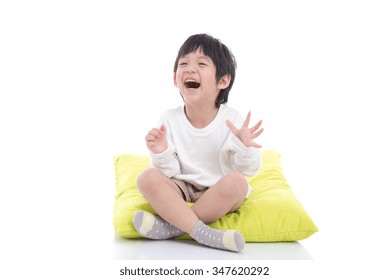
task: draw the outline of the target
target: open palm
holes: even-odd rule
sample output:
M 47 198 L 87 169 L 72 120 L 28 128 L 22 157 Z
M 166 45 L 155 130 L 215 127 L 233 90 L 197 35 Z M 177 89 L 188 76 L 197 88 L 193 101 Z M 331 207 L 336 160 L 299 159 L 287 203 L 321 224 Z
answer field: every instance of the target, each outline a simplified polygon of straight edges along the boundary
M 249 112 L 241 128 L 239 130 L 231 121 L 227 120 L 227 125 L 230 129 L 231 131 L 245 146 L 250 147 L 261 148 L 262 146 L 253 141 L 253 140 L 261 135 L 264 129 L 260 128 L 262 124 L 262 120 L 260 120 L 257 124 L 250 128 L 249 129 L 249 124 L 251 116 L 251 112 Z

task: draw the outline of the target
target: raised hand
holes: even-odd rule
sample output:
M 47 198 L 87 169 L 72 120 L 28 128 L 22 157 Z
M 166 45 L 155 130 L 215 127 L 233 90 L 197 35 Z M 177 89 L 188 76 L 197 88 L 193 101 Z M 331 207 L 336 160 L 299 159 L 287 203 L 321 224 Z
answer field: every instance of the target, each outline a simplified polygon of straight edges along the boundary
M 161 127 L 159 128 L 153 128 L 145 137 L 146 143 L 148 148 L 152 153 L 156 153 L 157 154 L 162 152 L 166 150 L 167 148 L 167 142 L 166 129 L 165 125 L 161 125 Z
M 226 122 L 231 131 L 245 146 L 250 147 L 261 148 L 262 146 L 254 142 L 253 139 L 254 139 L 261 135 L 264 129 L 260 128 L 262 123 L 262 119 L 254 126 L 250 128 L 248 127 L 250 122 L 251 112 L 249 112 L 241 128 L 240 129 L 236 128 L 232 122 L 228 120 Z

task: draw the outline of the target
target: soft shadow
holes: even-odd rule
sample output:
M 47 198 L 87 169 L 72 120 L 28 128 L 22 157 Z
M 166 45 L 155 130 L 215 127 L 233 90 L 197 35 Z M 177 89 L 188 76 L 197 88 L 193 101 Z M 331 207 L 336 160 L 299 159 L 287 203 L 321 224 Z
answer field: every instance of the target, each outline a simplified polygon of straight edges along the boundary
M 113 242 L 113 259 L 120 260 L 212 260 L 242 260 L 246 259 L 257 260 L 309 260 L 313 259 L 309 252 L 298 242 L 257 243 L 247 243 L 243 251 L 238 253 L 215 249 L 203 246 L 192 240 L 157 240 L 135 239 L 124 239 L 115 235 Z

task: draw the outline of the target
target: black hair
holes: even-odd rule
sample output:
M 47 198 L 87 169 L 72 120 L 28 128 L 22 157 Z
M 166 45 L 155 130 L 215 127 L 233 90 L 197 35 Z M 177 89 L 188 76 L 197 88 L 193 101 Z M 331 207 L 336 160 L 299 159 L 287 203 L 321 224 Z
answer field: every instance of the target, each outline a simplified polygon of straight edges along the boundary
M 227 103 L 228 99 L 229 92 L 233 85 L 235 77 L 235 71 L 237 67 L 235 58 L 231 51 L 219 40 L 207 34 L 197 34 L 189 37 L 184 43 L 179 50 L 176 59 L 174 66 L 174 73 L 176 73 L 178 66 L 178 62 L 180 58 L 190 53 L 194 52 L 200 48 L 204 54 L 210 58 L 214 64 L 216 68 L 216 81 L 219 82 L 221 78 L 225 75 L 230 75 L 230 82 L 227 88 L 221 90 L 217 98 L 215 104 L 218 109 L 221 104 Z

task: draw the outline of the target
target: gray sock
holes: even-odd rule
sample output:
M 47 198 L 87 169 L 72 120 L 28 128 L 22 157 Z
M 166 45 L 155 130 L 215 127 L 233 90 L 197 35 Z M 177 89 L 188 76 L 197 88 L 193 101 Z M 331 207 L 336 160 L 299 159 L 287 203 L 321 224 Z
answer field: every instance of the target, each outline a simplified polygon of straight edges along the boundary
M 134 227 L 141 236 L 151 239 L 168 239 L 180 236 L 185 233 L 184 232 L 160 218 L 160 217 L 149 213 L 144 211 L 138 211 L 134 214 L 133 221 Z
M 243 249 L 245 245 L 245 241 L 242 235 L 238 232 L 234 230 L 228 230 L 224 231 L 212 228 L 204 224 L 200 219 L 195 226 L 190 234 L 190 236 L 198 242 L 205 245 L 215 248 L 239 252 Z

